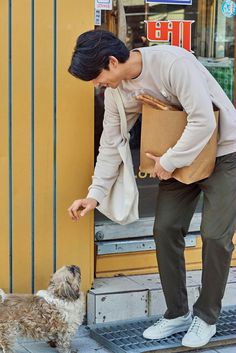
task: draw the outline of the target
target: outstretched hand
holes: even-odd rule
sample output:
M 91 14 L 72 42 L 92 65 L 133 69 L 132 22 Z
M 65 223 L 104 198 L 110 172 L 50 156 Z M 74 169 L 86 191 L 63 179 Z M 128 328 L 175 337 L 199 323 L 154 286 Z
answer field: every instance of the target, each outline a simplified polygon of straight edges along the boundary
M 86 199 L 81 199 L 75 200 L 72 204 L 68 209 L 69 215 L 73 221 L 75 221 L 79 220 L 80 217 L 82 217 L 88 212 L 96 208 L 96 207 L 98 203 L 95 199 L 91 198 L 84 198 Z

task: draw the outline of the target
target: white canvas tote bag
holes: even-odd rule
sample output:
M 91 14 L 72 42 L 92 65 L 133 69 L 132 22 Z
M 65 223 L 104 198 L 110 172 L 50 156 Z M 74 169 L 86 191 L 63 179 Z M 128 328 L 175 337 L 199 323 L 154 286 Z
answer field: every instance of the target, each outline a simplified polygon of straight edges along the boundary
M 119 112 L 121 123 L 121 132 L 122 140 L 118 148 L 122 161 L 119 167 L 119 174 L 108 195 L 103 200 L 97 208 L 100 212 L 113 221 L 123 225 L 131 223 L 139 219 L 138 210 L 138 201 L 139 197 L 138 190 L 133 170 L 133 165 L 129 142 L 129 134 L 127 130 L 127 121 L 122 99 L 121 95 L 118 89 L 114 89 L 113 93 Z

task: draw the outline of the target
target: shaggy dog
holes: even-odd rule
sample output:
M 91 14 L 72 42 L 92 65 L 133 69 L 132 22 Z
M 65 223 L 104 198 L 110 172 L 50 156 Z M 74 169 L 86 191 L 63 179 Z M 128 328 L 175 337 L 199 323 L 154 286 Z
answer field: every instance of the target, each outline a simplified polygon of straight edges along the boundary
M 39 291 L 36 295 L 18 294 L 6 294 L 0 289 L 0 353 L 2 348 L 4 353 L 13 353 L 13 345 L 18 337 L 23 337 L 38 340 L 50 341 L 50 344 L 55 344 L 59 353 L 71 353 L 71 340 L 78 328 L 82 323 L 85 312 L 85 305 L 84 296 L 80 289 L 81 276 L 79 267 L 73 265 L 69 266 L 64 266 L 51 276 L 51 278 L 48 289 Z

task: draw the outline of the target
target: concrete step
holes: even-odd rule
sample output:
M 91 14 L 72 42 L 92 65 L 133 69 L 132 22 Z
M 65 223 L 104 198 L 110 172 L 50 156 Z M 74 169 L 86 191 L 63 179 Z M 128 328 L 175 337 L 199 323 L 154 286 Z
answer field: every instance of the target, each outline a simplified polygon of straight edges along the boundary
M 89 291 L 87 305 L 88 324 L 106 323 L 121 320 L 126 320 L 163 314 L 166 309 L 164 297 L 160 281 L 159 274 L 148 274 L 150 275 L 124 276 L 109 278 L 100 278 L 95 280 L 93 288 Z M 186 276 L 187 280 L 188 297 L 190 310 L 198 297 L 201 289 L 201 271 L 188 271 Z M 228 306 L 235 305 L 236 289 L 236 267 L 231 267 L 223 300 L 223 306 Z

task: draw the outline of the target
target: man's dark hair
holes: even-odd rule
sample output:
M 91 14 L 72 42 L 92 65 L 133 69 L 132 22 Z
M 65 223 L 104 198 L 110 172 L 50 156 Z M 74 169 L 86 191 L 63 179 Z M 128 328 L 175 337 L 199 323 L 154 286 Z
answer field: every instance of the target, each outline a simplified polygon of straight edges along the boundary
M 89 81 L 97 78 L 103 69 L 109 70 L 109 56 L 115 56 L 119 62 L 122 63 L 126 62 L 129 57 L 129 51 L 125 44 L 120 40 L 112 33 L 108 31 L 102 30 L 92 30 L 86 32 L 82 34 L 78 37 L 72 58 L 71 64 L 68 70 L 72 75 L 80 79 L 85 81 Z

